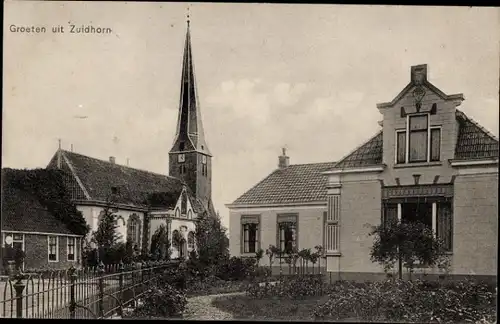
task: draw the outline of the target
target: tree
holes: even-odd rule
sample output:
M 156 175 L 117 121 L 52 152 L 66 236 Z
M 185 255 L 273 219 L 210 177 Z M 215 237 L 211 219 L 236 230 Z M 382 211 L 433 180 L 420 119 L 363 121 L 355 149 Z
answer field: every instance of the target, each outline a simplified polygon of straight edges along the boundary
M 385 271 L 392 269 L 397 262 L 398 268 L 399 278 L 402 279 L 402 266 L 406 267 L 410 272 L 410 278 L 416 264 L 419 263 L 429 267 L 437 266 L 441 268 L 446 268 L 448 263 L 446 252 L 442 241 L 436 238 L 432 230 L 427 226 L 419 222 L 399 223 L 401 222 L 393 221 L 388 223 L 373 227 L 370 235 L 375 237 L 370 253 L 371 261 L 379 263 L 383 265 Z
M 200 262 L 206 265 L 215 265 L 222 261 L 229 259 L 229 241 L 226 233 L 227 229 L 222 225 L 219 215 L 212 217 L 205 212 L 198 216 L 195 233 L 195 237 L 197 244 L 198 255 Z

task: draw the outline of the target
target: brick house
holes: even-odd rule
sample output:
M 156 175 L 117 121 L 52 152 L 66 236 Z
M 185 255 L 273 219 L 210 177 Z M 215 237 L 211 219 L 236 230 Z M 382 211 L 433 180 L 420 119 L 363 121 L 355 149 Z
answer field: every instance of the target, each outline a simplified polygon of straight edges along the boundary
M 22 250 L 25 254 L 25 258 L 23 266 L 24 270 L 46 268 L 68 268 L 72 265 L 79 266 L 81 259 L 81 244 L 82 236 L 74 233 L 41 202 L 35 193 L 17 185 L 9 175 L 14 172 L 21 173 L 28 171 L 22 170 L 2 169 L 2 223 L 1 227 L 2 239 L 2 249 L 8 245 L 13 248 Z
M 291 207 L 286 213 L 294 216 L 299 225 L 297 229 L 300 249 L 301 237 L 317 237 L 315 241 L 322 241 L 327 256 L 326 269 L 338 279 L 359 279 L 368 280 L 384 277 L 383 267 L 370 261 L 369 252 L 373 242 L 366 224 L 377 225 L 389 218 L 396 218 L 402 221 L 420 220 L 433 229 L 438 237 L 445 241 L 451 258 L 451 274 L 455 276 L 473 275 L 496 278 L 497 268 L 498 185 L 498 139 L 457 108 L 464 99 L 462 94 L 446 95 L 427 80 L 427 65 L 420 65 L 411 67 L 411 79 L 407 86 L 390 102 L 376 105 L 384 118 L 380 123 L 382 130 L 331 167 L 324 174 L 327 179 L 323 204 L 327 216 L 323 219 L 319 207 L 315 217 L 309 216 L 302 206 Z M 230 205 L 231 241 L 231 254 L 240 255 L 241 224 L 248 214 L 262 220 L 258 235 L 264 235 L 261 246 L 275 242 L 266 232 L 264 219 L 271 209 L 248 200 L 249 194 L 276 201 L 289 190 L 287 181 L 296 176 L 291 174 L 281 181 L 281 185 L 270 196 L 266 192 L 267 188 L 259 184 Z M 438 270 L 422 268 L 421 273 L 436 274 Z

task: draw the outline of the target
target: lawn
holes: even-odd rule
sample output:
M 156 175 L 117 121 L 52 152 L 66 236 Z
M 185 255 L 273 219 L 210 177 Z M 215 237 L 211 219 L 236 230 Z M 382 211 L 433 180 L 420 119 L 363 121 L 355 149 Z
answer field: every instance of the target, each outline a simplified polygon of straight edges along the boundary
M 302 299 L 272 298 L 254 299 L 248 296 L 243 295 L 241 296 L 225 296 L 215 297 L 212 301 L 211 305 L 217 308 L 232 315 L 234 319 L 269 320 L 282 320 L 286 321 L 307 320 L 314 320 L 312 313 L 312 309 L 319 303 L 326 301 L 329 298 L 324 296 L 318 297 L 310 297 Z

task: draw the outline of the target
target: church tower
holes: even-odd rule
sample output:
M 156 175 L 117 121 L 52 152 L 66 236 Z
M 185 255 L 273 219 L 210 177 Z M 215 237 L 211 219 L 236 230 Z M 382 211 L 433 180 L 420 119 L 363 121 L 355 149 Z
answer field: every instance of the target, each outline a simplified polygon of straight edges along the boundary
M 180 99 L 176 133 L 173 145 L 169 153 L 169 175 L 184 180 L 197 198 L 201 200 L 207 210 L 213 210 L 211 198 L 212 162 L 212 156 L 208 148 L 205 138 L 202 122 L 199 99 L 198 99 L 191 45 L 190 32 L 190 23 L 188 17 L 182 69 Z

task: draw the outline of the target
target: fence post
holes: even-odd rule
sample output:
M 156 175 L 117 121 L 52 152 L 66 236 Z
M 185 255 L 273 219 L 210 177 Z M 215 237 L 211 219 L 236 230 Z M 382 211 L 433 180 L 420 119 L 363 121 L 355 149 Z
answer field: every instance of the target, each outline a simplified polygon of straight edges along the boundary
M 98 272 L 99 277 L 98 282 L 99 295 L 98 304 L 99 318 L 103 319 L 104 315 L 104 278 L 105 268 L 103 262 L 101 261 L 99 265 Z
M 73 266 L 69 269 L 70 281 L 70 306 L 69 304 L 70 318 L 75 320 L 76 316 L 76 306 L 75 291 L 76 285 L 75 285 L 77 277 L 76 270 L 77 269 Z
M 120 261 L 119 270 L 119 284 L 120 298 L 120 302 L 123 307 L 124 298 L 124 294 L 123 279 L 124 275 L 125 267 L 122 261 Z M 119 309 L 119 314 L 122 318 L 123 314 L 123 310 L 121 306 Z
M 24 276 L 21 272 L 14 277 L 15 281 L 14 286 L 16 294 L 16 317 L 18 318 L 22 318 L 23 300 L 23 291 L 25 287 L 25 285 L 23 282 Z

